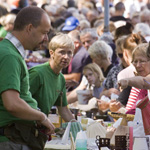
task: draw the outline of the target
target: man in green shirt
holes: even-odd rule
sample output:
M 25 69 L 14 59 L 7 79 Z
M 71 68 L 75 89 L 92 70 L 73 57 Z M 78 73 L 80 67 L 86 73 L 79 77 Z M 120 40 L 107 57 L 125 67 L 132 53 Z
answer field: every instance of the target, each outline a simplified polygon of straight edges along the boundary
M 70 122 L 74 118 L 71 112 L 68 108 L 67 106 L 66 91 L 65 80 L 63 75 L 61 72 L 62 69 L 68 66 L 71 59 L 73 55 L 74 45 L 74 44 L 67 34 L 59 34 L 52 38 L 52 39 L 50 43 L 49 44 L 50 60 L 44 64 L 39 65 L 34 67 L 29 70 L 30 82 L 30 90 L 32 94 L 33 98 L 37 99 L 38 105 L 38 106 L 41 110 L 43 112 L 47 115 L 48 115 L 53 105 L 57 106 L 59 113 L 66 122 Z
M 23 131 L 23 135 L 26 131 L 31 135 L 30 131 L 24 129 L 30 124 L 35 124 L 35 121 L 41 124 L 47 128 L 47 134 L 54 133 L 54 127 L 50 121 L 45 114 L 37 110 L 37 102 L 33 99 L 29 90 L 29 77 L 27 68 L 24 60 L 25 54 L 25 50 L 34 50 L 42 44 L 43 42 L 48 40 L 47 34 L 50 28 L 50 21 L 48 15 L 41 9 L 37 7 L 26 7 L 21 10 L 18 14 L 14 24 L 14 29 L 12 33 L 8 33 L 5 39 L 0 42 L 0 102 L 0 150 L 20 150 L 24 149 L 29 150 L 33 149 L 31 145 L 30 139 L 26 140 L 27 137 L 29 138 L 29 136 L 23 138 L 26 142 L 16 142 L 12 135 L 9 139 L 6 133 L 8 124 L 10 130 L 10 127 L 14 127 L 18 129 L 16 126 L 18 126 L 18 122 L 23 124 L 24 126 L 21 130 L 21 133 L 17 135 L 17 139 L 22 139 L 22 133 Z M 36 130 L 34 130 L 38 132 L 33 132 L 33 138 L 36 140 L 39 136 L 39 132 Z M 10 131 L 14 131 L 14 129 Z

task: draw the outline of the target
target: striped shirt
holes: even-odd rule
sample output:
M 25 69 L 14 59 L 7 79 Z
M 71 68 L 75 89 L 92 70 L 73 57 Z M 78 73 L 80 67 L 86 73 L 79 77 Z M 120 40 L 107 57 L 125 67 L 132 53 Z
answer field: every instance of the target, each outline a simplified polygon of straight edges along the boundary
M 129 97 L 126 107 L 126 111 L 127 110 L 131 109 L 133 105 L 137 102 L 137 98 L 141 90 L 142 89 L 140 89 L 133 87 L 132 87 Z

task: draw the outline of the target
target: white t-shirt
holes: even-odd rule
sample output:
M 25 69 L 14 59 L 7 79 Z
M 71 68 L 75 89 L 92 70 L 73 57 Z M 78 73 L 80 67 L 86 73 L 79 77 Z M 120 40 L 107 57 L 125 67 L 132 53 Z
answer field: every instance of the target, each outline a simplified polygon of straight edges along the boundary
M 121 80 L 122 79 L 133 77 L 135 76 L 134 72 L 136 72 L 136 70 L 134 66 L 133 65 L 132 63 L 131 65 L 119 72 L 119 73 L 117 77 L 117 81 Z

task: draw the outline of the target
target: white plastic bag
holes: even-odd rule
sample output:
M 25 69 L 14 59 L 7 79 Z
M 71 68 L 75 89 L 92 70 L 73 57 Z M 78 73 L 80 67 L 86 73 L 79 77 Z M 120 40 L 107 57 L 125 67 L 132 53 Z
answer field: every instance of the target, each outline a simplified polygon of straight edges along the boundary
M 97 122 L 95 122 L 91 123 L 91 124 L 87 126 L 87 137 L 90 138 L 95 138 L 96 141 L 96 136 L 99 135 L 101 136 L 99 137 L 105 138 L 106 136 L 106 130 L 101 124 Z
M 109 99 L 107 96 L 103 95 L 101 98 L 101 100 L 106 101 L 104 102 L 108 102 L 112 99 Z
M 113 93 L 111 95 L 111 100 L 115 100 L 118 99 L 119 96 L 117 94 Z
M 66 144 L 68 141 L 70 130 L 71 126 L 71 122 L 69 122 L 66 128 L 64 135 L 63 135 L 61 143 Z
M 143 125 L 143 121 L 141 111 L 139 108 L 136 108 L 135 116 L 133 121 L 128 122 L 128 126 L 132 126 L 133 128 L 133 137 L 145 137 L 145 134 Z

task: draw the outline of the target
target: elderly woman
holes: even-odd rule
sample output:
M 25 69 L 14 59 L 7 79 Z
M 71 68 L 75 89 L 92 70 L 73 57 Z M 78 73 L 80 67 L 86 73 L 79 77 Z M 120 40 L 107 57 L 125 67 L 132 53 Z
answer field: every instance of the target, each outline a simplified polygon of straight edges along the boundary
M 126 72 L 130 72 L 131 76 L 134 76 L 134 73 L 131 73 L 135 70 L 134 67 L 130 66 L 131 62 L 132 54 L 133 49 L 140 43 L 140 36 L 139 36 L 135 34 L 130 34 L 132 35 L 124 36 L 123 36 L 117 39 L 115 45 L 116 43 L 116 51 L 120 61 L 120 65 L 116 66 L 114 66 L 108 74 L 106 80 L 103 92 L 101 93 L 100 97 L 100 99 L 102 95 L 104 95 L 110 98 L 112 93 L 119 94 L 119 98 L 123 104 L 125 104 L 127 103 L 128 95 L 126 93 L 128 92 L 129 94 L 130 90 L 130 89 L 125 90 L 124 92 L 120 94 L 121 93 L 117 92 L 118 87 L 117 86 L 117 80 L 118 74 L 123 71 L 124 68 L 128 68 L 130 70 Z M 109 102 L 102 101 L 101 98 L 98 102 L 99 109 L 103 111 L 109 109 Z M 125 74 L 124 73 L 120 73 L 123 74 L 121 77 Z M 130 73 L 126 73 L 127 75 Z
M 145 44 L 141 44 L 135 48 L 132 54 L 132 63 L 136 69 L 136 72 L 138 76 L 146 77 L 147 76 L 150 74 L 150 59 L 147 55 L 147 51 L 148 47 L 149 47 L 147 43 L 143 43 Z M 133 96 L 133 92 L 132 94 L 131 92 L 126 106 L 125 111 L 128 111 L 132 109 L 135 109 L 135 105 L 138 100 L 146 96 L 147 94 L 147 90 L 139 89 L 133 87 L 131 88 L 139 91 L 134 95 L 134 99 L 131 100 L 130 97 Z M 114 101 L 116 100 L 111 100 L 110 104 L 109 107 L 110 105 L 110 110 L 112 111 L 116 111 L 120 110 L 121 106 L 121 103 Z M 137 81 L 139 80 L 135 81 L 135 82 L 139 82 Z M 132 93 L 132 90 L 131 91 Z
M 106 77 L 108 73 L 111 69 L 114 66 L 111 64 L 111 60 L 110 60 L 112 56 L 112 49 L 107 43 L 103 41 L 98 40 L 92 44 L 88 50 L 88 52 L 90 56 L 91 57 L 93 62 L 97 64 L 102 70 L 104 77 Z M 79 86 L 70 93 L 69 94 L 67 97 L 68 99 L 68 103 L 70 104 L 75 102 L 76 100 L 77 102 L 77 96 L 76 91 L 78 90 L 82 90 L 86 89 L 87 83 L 88 83 L 84 75 L 82 78 L 82 80 Z M 87 97 L 90 97 L 89 100 L 91 97 L 93 95 L 91 95 Z

